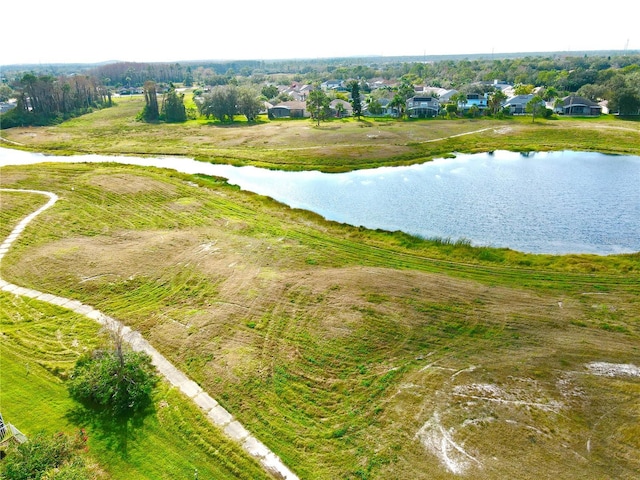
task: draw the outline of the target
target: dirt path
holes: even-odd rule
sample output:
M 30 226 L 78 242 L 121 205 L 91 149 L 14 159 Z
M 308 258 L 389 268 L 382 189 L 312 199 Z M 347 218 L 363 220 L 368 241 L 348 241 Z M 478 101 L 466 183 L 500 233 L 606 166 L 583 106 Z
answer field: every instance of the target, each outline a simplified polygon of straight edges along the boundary
M 245 451 L 258 460 L 265 469 L 277 478 L 288 480 L 298 480 L 297 476 L 272 452 L 239 423 L 232 415 L 198 385 L 174 366 L 137 332 L 125 326 L 115 319 L 104 314 L 90 306 L 77 301 L 18 286 L 0 279 L 0 290 L 22 296 L 35 299 L 66 308 L 92 319 L 112 331 L 120 332 L 135 351 L 142 351 L 150 355 L 153 363 L 168 382 L 190 398 L 197 406 L 201 408 L 211 422 L 222 429 L 229 438 L 241 444 Z M 34 218 L 55 204 L 59 197 L 54 193 L 34 190 L 0 189 L 2 191 L 44 195 L 49 199 L 47 203 L 21 220 L 0 246 L 0 262 L 9 249 L 11 245 Z
M 3 141 L 7 143 L 9 143 L 18 146 L 24 146 L 24 144 L 10 140 L 9 140 L 5 138 L 0 136 L 0 142 Z

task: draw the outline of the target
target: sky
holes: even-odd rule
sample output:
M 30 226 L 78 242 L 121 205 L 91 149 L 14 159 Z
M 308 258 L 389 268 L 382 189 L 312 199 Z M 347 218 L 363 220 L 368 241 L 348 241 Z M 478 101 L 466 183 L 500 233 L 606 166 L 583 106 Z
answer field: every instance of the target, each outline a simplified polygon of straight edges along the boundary
M 257 60 L 365 56 L 444 55 L 455 54 L 608 50 L 640 50 L 640 3 L 636 0 L 610 0 L 596 3 L 573 0 L 553 0 L 488 2 L 465 0 L 454 2 L 436 2 L 413 0 L 284 1 L 280 0 L 193 0 L 182 2 L 138 0 L 100 2 L 83 0 L 27 0 L 9 16 L 4 16 L 1 24 L 0 65 L 24 63 L 93 63 L 114 60 L 144 62 L 170 62 L 194 60 Z

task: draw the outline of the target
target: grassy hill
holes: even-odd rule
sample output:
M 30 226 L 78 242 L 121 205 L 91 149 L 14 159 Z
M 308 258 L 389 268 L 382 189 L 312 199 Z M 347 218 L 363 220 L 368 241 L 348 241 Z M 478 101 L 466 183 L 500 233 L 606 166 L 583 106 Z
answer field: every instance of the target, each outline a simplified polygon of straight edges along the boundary
M 3 279 L 83 301 L 141 331 L 160 351 L 193 378 L 303 478 L 459 478 L 633 478 L 638 471 L 640 378 L 631 364 L 638 364 L 640 255 L 549 257 L 425 241 L 395 233 L 374 232 L 332 223 L 209 178 L 118 165 L 50 164 L 2 168 L 1 187 L 49 190 L 61 195 L 60 201 L 31 225 L 3 261 Z M 3 222 L 29 210 L 24 194 L 2 193 Z M 162 443 L 144 429 L 128 445 L 153 453 Z M 5 315 L 12 319 L 23 308 L 6 299 Z M 49 330 L 68 324 L 58 312 Z M 133 446 L 146 441 L 155 442 L 149 447 Z M 153 471 L 139 478 L 155 478 Z

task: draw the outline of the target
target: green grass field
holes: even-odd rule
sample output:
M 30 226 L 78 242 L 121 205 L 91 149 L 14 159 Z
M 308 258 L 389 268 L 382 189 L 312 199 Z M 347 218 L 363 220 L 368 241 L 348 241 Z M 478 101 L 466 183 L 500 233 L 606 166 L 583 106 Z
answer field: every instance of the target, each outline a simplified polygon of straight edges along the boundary
M 198 470 L 201 478 L 269 478 L 257 463 L 248 457 L 239 446 L 228 441 L 221 432 L 209 424 L 200 411 L 176 391 L 162 383 L 155 394 L 154 412 L 144 419 L 142 426 L 131 426 L 127 429 L 95 417 L 85 411 L 69 397 L 64 381 L 78 356 L 83 352 L 100 345 L 100 333 L 96 324 L 64 309 L 5 293 L 0 293 L 2 339 L 0 407 L 5 420 L 13 423 L 29 437 L 40 431 L 50 434 L 62 431 L 69 433 L 85 428 L 89 436 L 89 455 L 110 478 L 157 479 L 193 478 L 194 469 Z
M 3 277 L 19 284 L 81 300 L 141 331 L 161 352 L 191 376 L 284 460 L 302 478 L 451 478 L 434 445 L 443 427 L 476 461 L 457 460 L 469 478 L 549 478 L 600 478 L 613 470 L 620 478 L 631 478 L 637 469 L 639 380 L 633 377 L 602 377 L 587 373 L 590 362 L 633 363 L 639 352 L 639 255 L 558 257 L 526 255 L 500 250 L 482 256 L 466 245 L 451 245 L 337 225 L 212 180 L 157 170 L 113 165 L 54 164 L 3 168 L 2 186 L 51 190 L 62 196 L 58 203 L 29 227 L 3 261 Z M 157 471 L 141 473 L 149 457 L 136 458 L 134 447 L 147 454 L 162 447 L 161 419 L 150 419 L 129 444 L 130 455 L 121 465 L 136 464 L 142 478 L 156 478 Z M 26 200 L 3 192 L 3 210 L 25 212 Z M 119 479 L 117 464 L 104 467 Z M 43 199 L 28 195 L 35 206 Z M 104 445 L 92 448 L 98 455 Z M 3 311 L 21 310 L 11 305 Z

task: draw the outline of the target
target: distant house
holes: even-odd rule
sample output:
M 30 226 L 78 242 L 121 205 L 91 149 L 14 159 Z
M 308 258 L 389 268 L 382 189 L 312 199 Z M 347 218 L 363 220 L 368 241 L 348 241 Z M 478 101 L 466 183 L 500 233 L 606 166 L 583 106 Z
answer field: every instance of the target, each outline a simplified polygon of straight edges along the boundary
M 310 117 L 310 114 L 307 110 L 306 102 L 298 101 L 287 101 L 273 106 L 267 110 L 270 118 L 299 118 Z
M 123 95 L 128 95 L 143 94 L 145 90 L 141 87 L 122 87 L 117 90 L 117 94 L 122 96 Z
M 504 103 L 504 108 L 509 110 L 509 113 L 516 115 L 526 114 L 526 106 L 529 102 L 534 96 L 533 94 L 524 94 L 522 95 L 518 95 L 508 98 L 505 104 Z
M 470 93 L 466 95 L 466 103 L 463 104 L 459 102 L 458 107 L 460 111 L 467 111 L 474 106 L 481 110 L 485 110 L 487 107 L 487 99 L 486 95 L 477 93 Z
M 0 102 L 0 114 L 3 114 L 11 110 L 17 106 L 17 104 L 16 100 L 9 100 L 9 102 Z
M 375 116 L 392 116 L 397 114 L 397 110 L 389 106 L 391 100 L 387 98 L 382 97 L 376 100 L 380 105 L 380 113 Z M 364 110 L 364 115 L 373 115 L 369 111 L 366 104 Z
M 346 92 L 347 90 L 344 86 L 344 82 L 341 80 L 327 80 L 321 84 L 321 89 L 325 91 L 332 90 L 337 91 L 341 91 Z
M 371 90 L 384 89 L 389 90 L 393 88 L 397 83 L 392 81 L 381 78 L 377 78 L 371 80 L 367 82 L 367 84 Z
M 406 100 L 406 110 L 409 117 L 416 118 L 420 118 L 433 117 L 437 116 L 440 109 L 440 104 L 438 99 L 430 95 L 417 95 Z
M 309 93 L 313 88 L 311 85 L 305 84 L 304 85 L 292 84 L 290 87 L 280 90 L 280 92 L 285 94 L 294 100 L 304 102 L 306 99 Z
M 596 116 L 599 116 L 602 112 L 602 106 L 595 102 L 583 97 L 571 95 L 562 99 L 562 103 L 557 106 L 557 112 L 564 115 Z
M 353 115 L 353 108 L 350 102 L 340 99 L 335 99 L 330 102 L 330 108 L 333 116 L 341 118 L 342 117 L 347 117 Z
M 439 100 L 441 104 L 448 103 L 450 102 L 452 97 L 459 92 L 457 91 L 459 90 L 452 89 L 450 90 L 444 90 L 446 91 L 440 93 L 439 96 Z

